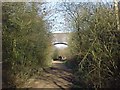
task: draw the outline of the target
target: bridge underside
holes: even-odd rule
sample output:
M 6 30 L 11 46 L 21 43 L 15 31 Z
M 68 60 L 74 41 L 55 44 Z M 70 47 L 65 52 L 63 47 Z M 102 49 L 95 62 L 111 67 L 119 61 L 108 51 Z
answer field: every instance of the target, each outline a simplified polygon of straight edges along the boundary
M 65 45 L 69 45 L 66 43 L 62 43 L 56 42 L 58 43 L 53 43 L 53 45 L 61 44 Z

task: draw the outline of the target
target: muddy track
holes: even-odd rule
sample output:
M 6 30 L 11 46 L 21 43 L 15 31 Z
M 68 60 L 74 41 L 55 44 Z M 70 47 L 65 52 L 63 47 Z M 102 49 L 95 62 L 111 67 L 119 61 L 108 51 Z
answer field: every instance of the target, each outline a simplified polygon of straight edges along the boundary
M 25 82 L 25 87 L 30 88 L 55 88 L 64 89 L 68 89 L 72 87 L 73 85 L 73 74 L 72 74 L 70 69 L 68 69 L 62 61 L 53 61 L 53 66 L 49 68 L 45 69 L 44 70 L 44 71 L 42 75 L 35 78 L 28 79 L 30 80 L 26 83 Z

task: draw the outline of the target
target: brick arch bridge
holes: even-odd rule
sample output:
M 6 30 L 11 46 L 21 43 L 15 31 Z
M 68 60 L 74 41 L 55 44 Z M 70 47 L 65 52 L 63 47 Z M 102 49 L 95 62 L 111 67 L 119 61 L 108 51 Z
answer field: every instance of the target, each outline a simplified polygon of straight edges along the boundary
M 53 39 L 52 43 L 53 45 L 60 44 L 68 45 L 68 34 L 70 33 L 53 33 Z

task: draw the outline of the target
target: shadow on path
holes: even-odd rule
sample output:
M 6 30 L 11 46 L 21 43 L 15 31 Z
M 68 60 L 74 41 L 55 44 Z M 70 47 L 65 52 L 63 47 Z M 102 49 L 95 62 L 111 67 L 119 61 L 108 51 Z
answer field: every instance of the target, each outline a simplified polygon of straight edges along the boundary
M 68 69 L 62 61 L 53 61 L 53 66 L 49 68 L 43 70 L 45 71 L 42 73 L 43 74 L 35 78 L 29 79 L 28 81 L 24 86 L 28 88 L 30 87 L 33 88 L 58 88 L 63 90 L 64 89 L 70 89 L 73 85 L 73 75 L 70 69 Z

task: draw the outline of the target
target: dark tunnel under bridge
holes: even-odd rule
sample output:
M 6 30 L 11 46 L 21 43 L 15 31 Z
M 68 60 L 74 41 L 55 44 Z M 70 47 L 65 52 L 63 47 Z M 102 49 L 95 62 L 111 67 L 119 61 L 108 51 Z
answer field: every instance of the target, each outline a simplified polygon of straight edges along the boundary
M 61 44 L 66 45 L 68 45 L 68 43 L 64 42 L 54 42 L 53 45 Z

